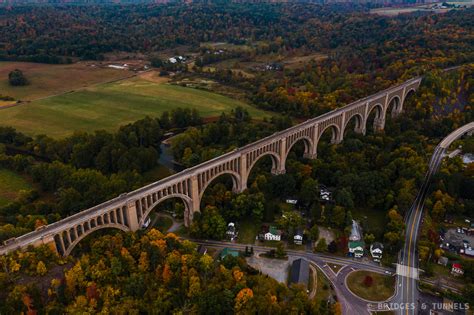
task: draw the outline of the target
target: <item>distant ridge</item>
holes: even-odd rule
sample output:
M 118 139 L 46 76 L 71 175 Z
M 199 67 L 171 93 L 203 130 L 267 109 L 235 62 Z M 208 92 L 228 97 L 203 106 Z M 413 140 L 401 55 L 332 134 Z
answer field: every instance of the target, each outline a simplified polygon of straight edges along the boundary
M 77 5 L 86 5 L 88 4 L 92 5 L 113 4 L 161 4 L 184 3 L 212 3 L 216 4 L 223 3 L 314 3 L 319 4 L 342 3 L 367 4 L 367 3 L 376 4 L 417 4 L 438 2 L 435 0 L 0 0 L 0 5 L 4 6 L 13 5 L 45 4 L 50 5 L 60 5 L 64 4 Z

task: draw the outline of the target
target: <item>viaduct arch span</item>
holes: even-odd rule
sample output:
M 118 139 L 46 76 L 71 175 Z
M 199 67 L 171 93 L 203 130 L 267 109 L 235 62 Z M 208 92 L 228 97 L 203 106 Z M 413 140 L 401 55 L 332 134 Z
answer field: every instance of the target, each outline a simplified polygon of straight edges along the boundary
M 247 187 L 247 182 L 250 172 L 258 160 L 268 154 L 273 161 L 272 174 L 283 174 L 288 153 L 294 144 L 302 140 L 305 146 L 305 158 L 315 159 L 317 155 L 317 148 L 321 135 L 328 129 L 332 130 L 331 143 L 337 144 L 343 140 L 345 130 L 350 120 L 356 119 L 355 132 L 365 134 L 369 115 L 375 110 L 374 130 L 384 130 L 386 115 L 390 111 L 392 116 L 398 116 L 403 110 L 404 102 L 408 94 L 418 90 L 422 77 L 411 79 L 397 86 L 392 87 L 284 130 L 200 164 L 131 192 L 123 194 L 113 199 L 16 238 L 8 240 L 0 248 L 0 255 L 14 250 L 44 244 L 52 244 L 61 255 L 67 256 L 79 241 L 96 230 L 107 228 L 113 228 L 125 231 L 136 231 L 141 227 L 154 207 L 165 200 L 176 197 L 184 201 L 185 209 L 185 225 L 188 226 L 192 222 L 194 213 L 199 212 L 201 199 L 207 186 L 217 177 L 224 174 L 230 174 L 233 180 L 233 191 L 242 193 Z

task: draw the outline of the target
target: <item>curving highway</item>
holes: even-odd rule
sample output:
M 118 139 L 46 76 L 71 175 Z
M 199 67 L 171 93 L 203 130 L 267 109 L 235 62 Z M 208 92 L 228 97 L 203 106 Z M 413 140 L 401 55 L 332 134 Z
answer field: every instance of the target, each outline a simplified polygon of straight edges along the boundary
M 397 269 L 397 293 L 392 301 L 393 305 L 392 309 L 397 310 L 399 314 L 414 314 L 418 313 L 420 303 L 417 282 L 419 278 L 417 242 L 425 200 L 428 192 L 432 177 L 438 170 L 445 155 L 445 151 L 449 147 L 451 143 L 467 133 L 474 131 L 474 121 L 455 130 L 442 140 L 435 149 L 431 158 L 428 169 L 421 187 L 410 209 L 406 218 L 406 228 L 405 243 L 399 254 Z

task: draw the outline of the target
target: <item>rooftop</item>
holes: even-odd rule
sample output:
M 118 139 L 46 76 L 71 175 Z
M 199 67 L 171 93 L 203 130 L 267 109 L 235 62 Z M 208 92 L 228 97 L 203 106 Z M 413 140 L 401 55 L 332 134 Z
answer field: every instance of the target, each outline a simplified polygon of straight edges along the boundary
M 305 285 L 306 286 L 308 285 L 309 275 L 309 262 L 305 259 L 302 258 L 295 260 L 292 264 L 290 272 L 290 283 L 300 283 Z
M 229 255 L 234 257 L 238 257 L 239 256 L 239 252 L 236 250 L 231 249 L 226 247 L 226 248 L 223 249 L 220 254 L 220 258 L 222 259 Z
M 365 244 L 363 243 L 365 242 L 359 241 L 350 241 L 348 244 L 349 248 L 363 247 L 361 248 L 363 248 Z

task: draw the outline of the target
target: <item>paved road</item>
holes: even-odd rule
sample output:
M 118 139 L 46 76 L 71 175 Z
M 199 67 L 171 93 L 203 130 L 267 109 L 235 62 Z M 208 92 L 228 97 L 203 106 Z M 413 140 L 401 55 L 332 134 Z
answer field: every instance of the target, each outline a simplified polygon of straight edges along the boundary
M 445 152 L 451 143 L 466 133 L 474 131 L 474 121 L 459 128 L 443 139 L 435 149 L 430 161 L 428 171 L 425 176 L 423 183 L 410 209 L 406 218 L 406 228 L 405 243 L 399 255 L 397 270 L 397 293 L 393 300 L 399 314 L 414 314 L 418 313 L 420 300 L 417 282 L 419 277 L 418 272 L 418 259 L 417 244 L 418 234 L 422 217 L 425 200 L 428 193 L 432 177 L 438 170 L 445 155 Z
M 374 272 L 383 273 L 387 272 L 394 273 L 394 269 L 383 267 L 371 261 L 364 261 L 346 257 L 339 257 L 306 251 L 294 250 L 287 250 L 287 255 L 297 258 L 304 257 L 312 264 L 320 269 L 325 275 L 331 283 L 343 310 L 343 314 L 369 314 L 368 307 L 368 302 L 355 296 L 349 291 L 345 285 L 345 279 L 347 274 L 355 270 L 369 270 Z M 222 249 L 227 247 L 244 251 L 245 247 L 250 245 L 229 242 L 202 240 L 191 239 L 193 242 L 207 246 Z M 252 245 L 255 253 L 265 252 L 275 248 L 264 246 Z M 343 266 L 336 274 L 328 265 L 335 264 Z

